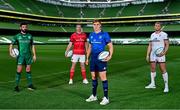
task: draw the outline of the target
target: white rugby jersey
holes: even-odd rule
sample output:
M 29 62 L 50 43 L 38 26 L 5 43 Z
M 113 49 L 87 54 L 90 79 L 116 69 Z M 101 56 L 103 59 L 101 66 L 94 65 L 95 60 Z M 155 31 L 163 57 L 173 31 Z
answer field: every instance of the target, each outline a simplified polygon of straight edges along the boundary
M 162 31 L 161 32 L 157 34 L 156 32 L 152 33 L 151 36 L 150 41 L 152 44 L 152 51 L 154 51 L 158 48 L 163 47 L 164 49 L 165 45 L 164 40 L 168 40 L 168 34 Z

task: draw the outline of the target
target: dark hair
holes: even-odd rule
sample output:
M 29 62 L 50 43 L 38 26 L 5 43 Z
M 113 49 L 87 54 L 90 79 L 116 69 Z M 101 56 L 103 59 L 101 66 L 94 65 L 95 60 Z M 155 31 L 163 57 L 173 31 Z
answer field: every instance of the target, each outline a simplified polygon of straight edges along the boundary
M 99 19 L 96 19 L 92 22 L 94 23 L 99 22 L 101 25 L 101 21 Z
M 27 25 L 29 24 L 25 22 L 21 22 L 23 23 L 20 23 L 20 27 L 23 25 Z

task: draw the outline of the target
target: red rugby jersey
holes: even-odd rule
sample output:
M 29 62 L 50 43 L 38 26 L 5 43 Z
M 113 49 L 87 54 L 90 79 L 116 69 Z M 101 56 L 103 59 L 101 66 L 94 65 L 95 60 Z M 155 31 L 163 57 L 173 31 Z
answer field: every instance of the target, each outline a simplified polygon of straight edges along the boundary
M 70 38 L 70 42 L 72 42 L 74 46 L 73 47 L 73 54 L 84 55 L 85 53 L 85 42 L 87 42 L 87 35 L 85 33 L 81 33 L 79 34 L 75 32 L 75 33 L 72 34 Z

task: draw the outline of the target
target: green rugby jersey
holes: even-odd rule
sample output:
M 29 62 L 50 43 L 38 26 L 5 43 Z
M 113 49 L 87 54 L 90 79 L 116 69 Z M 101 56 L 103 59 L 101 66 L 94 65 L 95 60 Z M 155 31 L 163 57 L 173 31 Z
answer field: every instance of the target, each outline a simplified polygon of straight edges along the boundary
M 32 52 L 33 39 L 32 35 L 28 33 L 24 34 L 19 33 L 18 35 L 17 33 L 17 35 L 13 37 L 12 42 L 13 45 L 16 44 L 18 45 L 19 53 L 20 56 L 31 56 L 32 54 L 31 50 Z

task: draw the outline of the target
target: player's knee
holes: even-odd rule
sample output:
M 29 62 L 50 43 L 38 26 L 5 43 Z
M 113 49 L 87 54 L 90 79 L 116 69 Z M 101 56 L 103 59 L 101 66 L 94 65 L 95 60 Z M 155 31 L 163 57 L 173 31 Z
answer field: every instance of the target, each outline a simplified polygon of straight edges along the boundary
M 84 64 L 80 64 L 81 68 L 81 69 L 85 69 L 85 65 Z
M 30 67 L 26 67 L 26 72 L 30 72 L 31 70 L 31 68 Z
M 107 79 L 105 75 L 104 75 L 100 75 L 101 82 L 102 81 L 108 80 Z
M 17 72 L 20 73 L 22 72 L 22 67 L 17 67 Z
M 17 69 L 17 72 L 20 73 L 22 72 L 22 69 Z
M 156 68 L 155 67 L 151 67 L 151 72 L 155 72 L 156 70 Z
M 95 74 L 91 74 L 93 80 L 97 79 L 97 78 Z
M 73 67 L 71 67 L 70 71 L 74 71 L 76 69 Z
M 74 62 L 71 67 L 71 69 L 74 69 L 76 65 Z

